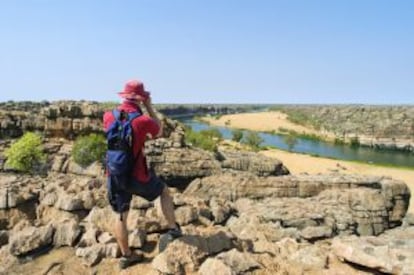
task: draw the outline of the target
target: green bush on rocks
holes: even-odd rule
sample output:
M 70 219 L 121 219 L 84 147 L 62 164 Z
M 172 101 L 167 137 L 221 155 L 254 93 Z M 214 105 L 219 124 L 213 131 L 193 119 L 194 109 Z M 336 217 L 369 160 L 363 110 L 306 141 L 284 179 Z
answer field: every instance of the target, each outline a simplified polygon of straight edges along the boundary
M 28 172 L 33 171 L 36 166 L 41 164 L 45 162 L 45 155 L 42 150 L 42 139 L 40 135 L 31 132 L 27 132 L 18 140 L 12 144 L 10 148 L 5 151 L 5 155 L 7 159 L 5 166 L 13 169 L 24 172 Z
M 186 143 L 192 144 L 194 146 L 209 151 L 217 151 L 217 144 L 221 139 L 222 141 L 222 136 L 219 130 L 214 128 L 197 132 L 193 131 L 191 128 L 187 127 L 186 130 Z
M 85 167 L 91 164 L 96 161 L 100 161 L 103 162 L 106 151 L 106 142 L 105 138 L 101 135 L 95 134 L 89 134 L 91 135 L 79 137 L 75 142 L 72 151 L 72 156 L 75 162 L 81 166 Z

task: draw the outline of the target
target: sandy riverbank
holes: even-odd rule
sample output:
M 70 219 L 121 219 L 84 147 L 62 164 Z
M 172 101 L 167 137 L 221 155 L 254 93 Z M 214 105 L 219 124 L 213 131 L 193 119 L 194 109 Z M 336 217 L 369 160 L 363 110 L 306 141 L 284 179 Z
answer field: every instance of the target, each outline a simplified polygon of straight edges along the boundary
M 322 173 L 329 173 L 336 172 L 352 174 L 378 175 L 389 176 L 395 179 L 404 181 L 410 189 L 412 195 L 414 195 L 414 170 L 399 168 L 384 167 L 373 165 L 356 163 L 347 161 L 328 159 L 327 158 L 315 157 L 303 154 L 287 152 L 282 150 L 272 149 L 273 150 L 262 151 L 261 153 L 267 156 L 277 158 L 282 161 L 292 174 L 305 173 L 313 174 Z M 414 213 L 414 207 L 413 198 L 409 208 L 409 212 Z
M 280 132 L 281 128 L 294 131 L 301 134 L 311 134 L 320 136 L 324 138 L 334 138 L 334 135 L 330 133 L 322 133 L 314 129 L 293 123 L 287 119 L 287 115 L 281 112 L 275 111 L 269 112 L 249 113 L 245 113 L 226 115 L 221 116 L 217 119 L 214 117 L 203 117 L 202 120 L 209 123 L 210 125 L 219 126 L 225 126 L 233 128 L 245 129 L 249 130 L 258 131 L 271 131 Z

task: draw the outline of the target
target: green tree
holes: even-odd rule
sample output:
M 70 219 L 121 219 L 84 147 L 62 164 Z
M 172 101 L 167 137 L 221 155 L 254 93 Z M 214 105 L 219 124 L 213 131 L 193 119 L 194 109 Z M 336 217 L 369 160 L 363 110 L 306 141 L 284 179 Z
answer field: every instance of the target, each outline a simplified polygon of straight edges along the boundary
M 105 138 L 101 135 L 95 134 L 89 134 L 91 135 L 79 137 L 75 142 L 72 151 L 72 156 L 75 162 L 81 166 L 85 167 L 96 161 L 103 161 L 106 151 L 107 147 L 106 146 L 106 142 Z
M 250 146 L 256 151 L 260 149 L 260 146 L 263 141 L 264 141 L 262 137 L 256 132 L 252 131 L 249 131 L 247 135 L 244 138 L 244 143 L 245 143 Z
M 44 163 L 45 159 L 45 155 L 42 150 L 42 140 L 40 135 L 31 132 L 27 132 L 18 140 L 12 144 L 10 148 L 5 151 L 5 155 L 7 159 L 6 166 L 19 171 L 25 172 L 29 172 L 33 170 L 37 165 Z
M 244 135 L 243 131 L 239 129 L 234 129 L 232 132 L 232 140 L 238 142 L 239 142 L 243 139 L 243 135 Z

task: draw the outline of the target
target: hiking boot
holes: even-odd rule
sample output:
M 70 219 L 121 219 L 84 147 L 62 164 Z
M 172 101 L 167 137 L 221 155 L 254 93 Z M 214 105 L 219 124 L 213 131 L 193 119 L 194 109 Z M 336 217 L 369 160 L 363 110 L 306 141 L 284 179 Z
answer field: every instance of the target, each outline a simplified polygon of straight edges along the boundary
M 177 223 L 177 228 L 170 229 L 164 234 L 160 236 L 159 245 L 159 251 L 160 253 L 164 251 L 168 245 L 168 244 L 172 242 L 183 235 L 181 229 Z
M 131 253 L 131 255 L 127 256 L 122 256 L 119 261 L 119 268 L 121 269 L 125 269 L 137 263 L 142 261 L 143 257 L 143 255 L 141 254 Z

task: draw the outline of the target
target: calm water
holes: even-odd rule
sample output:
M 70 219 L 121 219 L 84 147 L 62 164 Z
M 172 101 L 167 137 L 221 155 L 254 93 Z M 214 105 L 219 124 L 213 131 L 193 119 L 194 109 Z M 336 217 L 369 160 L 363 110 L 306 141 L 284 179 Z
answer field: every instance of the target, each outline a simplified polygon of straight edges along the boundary
M 395 151 L 381 151 L 366 147 L 352 148 L 348 145 L 334 145 L 336 144 L 326 142 L 297 138 L 294 146 L 290 150 L 294 152 L 318 155 L 324 157 L 347 160 L 355 160 L 370 163 L 390 164 L 400 166 L 414 167 L 414 154 Z M 225 139 L 231 139 L 232 137 L 231 129 L 224 127 L 218 127 L 190 119 L 183 119 L 180 121 L 189 126 L 195 131 L 199 131 L 212 128 L 218 129 L 222 134 Z M 289 150 L 289 146 L 285 141 L 285 137 L 282 135 L 276 135 L 265 133 L 258 133 L 265 140 L 261 145 L 270 146 L 274 146 L 281 149 Z

